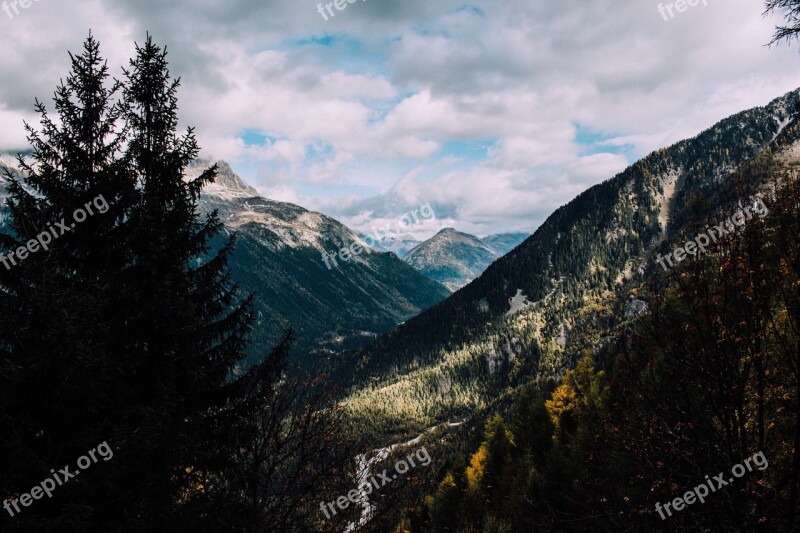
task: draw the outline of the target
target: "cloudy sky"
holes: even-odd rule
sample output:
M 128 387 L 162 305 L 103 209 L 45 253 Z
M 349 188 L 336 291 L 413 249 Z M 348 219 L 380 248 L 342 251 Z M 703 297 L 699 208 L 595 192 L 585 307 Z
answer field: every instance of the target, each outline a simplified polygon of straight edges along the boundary
M 32 110 L 35 96 L 47 102 L 69 66 L 67 51 L 77 51 L 91 30 L 116 74 L 150 31 L 157 43 L 168 46 L 172 74 L 182 78 L 180 97 L 182 122 L 196 127 L 204 157 L 227 160 L 242 177 L 269 198 L 293 202 L 329 214 L 359 230 L 395 221 L 411 209 L 430 202 L 438 220 L 411 228 L 422 238 L 447 225 L 480 235 L 506 231 L 533 231 L 552 211 L 592 185 L 609 178 L 654 149 L 694 135 L 730 114 L 766 103 L 800 85 L 800 58 L 794 46 L 765 47 L 778 20 L 763 18 L 760 0 L 706 0 L 672 17 L 654 0 L 358 0 L 332 15 L 315 0 L 33 0 L 29 7 L 0 11 L 0 152 L 26 148 L 22 119 L 37 122 Z

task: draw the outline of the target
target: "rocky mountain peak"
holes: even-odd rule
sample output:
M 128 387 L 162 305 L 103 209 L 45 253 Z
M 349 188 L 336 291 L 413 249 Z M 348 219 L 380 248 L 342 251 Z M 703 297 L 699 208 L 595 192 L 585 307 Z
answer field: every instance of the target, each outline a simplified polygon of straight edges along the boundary
M 186 169 L 184 179 L 189 180 L 195 179 L 201 175 L 204 171 L 214 164 L 217 164 L 217 175 L 214 183 L 206 185 L 203 189 L 203 193 L 209 195 L 228 199 L 259 196 L 258 190 L 248 185 L 235 173 L 227 162 L 219 160 L 214 163 L 207 159 L 198 159 L 191 163 Z
M 218 169 L 218 171 L 215 183 L 223 187 L 236 191 L 241 191 L 256 196 L 259 194 L 257 190 L 251 186 L 247 185 L 231 168 L 229 164 L 222 160 L 216 162 Z

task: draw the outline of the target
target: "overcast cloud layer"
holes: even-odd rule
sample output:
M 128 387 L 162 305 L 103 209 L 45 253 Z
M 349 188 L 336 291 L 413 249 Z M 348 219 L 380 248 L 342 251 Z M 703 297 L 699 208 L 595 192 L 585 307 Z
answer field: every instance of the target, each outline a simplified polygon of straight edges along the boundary
M 325 21 L 312 0 L 71 0 L 37 0 L 12 18 L 0 11 L 0 125 L 0 152 L 26 149 L 22 120 L 37 121 L 32 111 L 35 96 L 47 102 L 69 66 L 67 51 L 78 51 L 91 29 L 116 75 L 148 32 L 169 49 L 172 74 L 183 78 L 180 96 L 182 124 L 195 126 L 205 157 L 226 159 L 242 177 L 269 198 L 293 202 L 329 214 L 359 230 L 392 223 L 412 208 L 431 202 L 439 220 L 411 230 L 423 239 L 446 225 L 481 235 L 503 231 L 534 230 L 552 211 L 592 185 L 609 178 L 650 151 L 694 135 L 730 114 L 757 106 L 800 86 L 797 51 L 786 46 L 767 48 L 776 19 L 763 19 L 760 0 L 710 0 L 665 21 L 655 0 L 478 0 L 467 3 L 450 0 L 357 0 Z

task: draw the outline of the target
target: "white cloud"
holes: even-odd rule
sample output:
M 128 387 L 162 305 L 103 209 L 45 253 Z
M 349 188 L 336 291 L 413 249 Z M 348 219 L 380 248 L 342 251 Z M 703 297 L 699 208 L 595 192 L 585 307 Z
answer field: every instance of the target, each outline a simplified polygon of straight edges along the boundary
M 115 76 L 149 29 L 159 43 L 168 45 L 173 75 L 182 77 L 180 100 L 182 124 L 195 126 L 206 156 L 227 159 L 266 195 L 322 210 L 357 225 L 389 220 L 424 202 L 434 202 L 443 220 L 457 228 L 487 233 L 538 225 L 550 212 L 593 184 L 603 181 L 649 151 L 694 135 L 728 115 L 766 102 L 800 85 L 796 51 L 790 47 L 765 48 L 776 20 L 762 18 L 759 0 L 713 0 L 664 21 L 654 3 L 631 0 L 586 0 L 579 4 L 538 0 L 475 0 L 468 5 L 452 0 L 360 3 L 325 22 L 316 11 L 316 3 L 252 0 L 230 4 L 181 0 L 166 2 L 75 0 L 69 3 L 39 2 L 10 20 L 0 13 L 0 45 L 5 55 L 0 67 L 0 151 L 25 148 L 22 119 L 35 120 L 31 113 L 35 96 L 46 102 L 69 67 L 67 51 L 77 52 L 91 27 Z M 592 148 L 577 143 L 578 126 L 599 136 Z M 242 140 L 247 131 L 265 135 L 261 146 Z M 470 142 L 485 143 L 485 152 L 466 149 Z

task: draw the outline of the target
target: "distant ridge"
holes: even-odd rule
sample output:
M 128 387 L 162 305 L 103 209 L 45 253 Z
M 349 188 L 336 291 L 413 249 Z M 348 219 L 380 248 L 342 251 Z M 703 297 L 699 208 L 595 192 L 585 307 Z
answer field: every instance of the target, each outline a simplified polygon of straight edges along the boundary
M 481 239 L 472 235 L 458 231 L 453 228 L 445 228 L 430 239 L 412 248 L 404 258 L 407 262 L 426 275 L 440 282 L 452 290 L 458 290 L 483 273 L 490 264 L 507 253 L 526 238 L 527 234 L 506 234 L 494 235 Z

